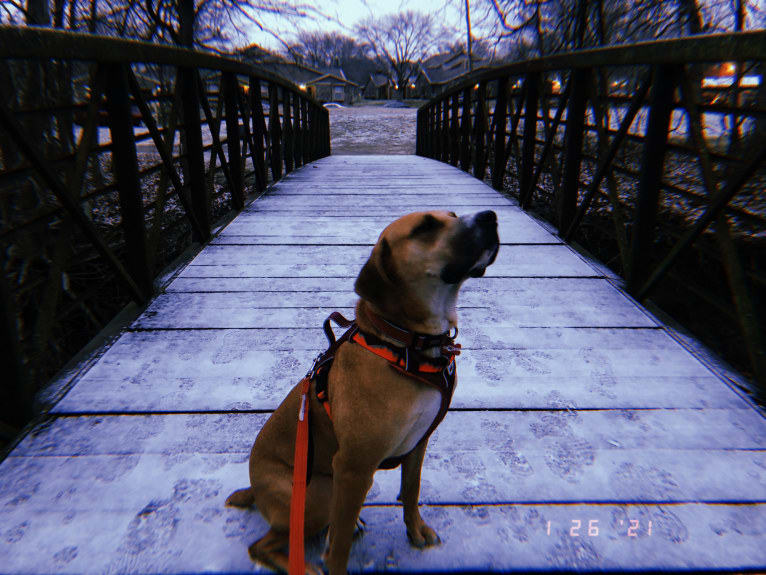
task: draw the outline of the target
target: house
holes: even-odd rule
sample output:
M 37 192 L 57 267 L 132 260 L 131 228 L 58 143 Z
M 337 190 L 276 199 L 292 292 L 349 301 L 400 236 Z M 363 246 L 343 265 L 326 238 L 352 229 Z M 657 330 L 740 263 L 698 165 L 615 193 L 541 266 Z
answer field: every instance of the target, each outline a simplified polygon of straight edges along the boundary
M 337 63 L 337 67 L 341 67 L 346 78 L 363 88 L 366 84 L 371 74 L 375 73 L 379 69 L 379 65 L 374 61 L 368 58 L 362 57 L 348 57 Z
M 365 98 L 370 99 L 390 99 L 393 87 L 387 75 L 379 71 L 371 74 L 364 87 L 363 93 Z
M 346 78 L 344 71 L 339 67 L 321 70 L 290 61 L 279 55 L 267 51 L 255 44 L 239 51 L 240 58 L 290 81 L 308 92 L 320 102 L 342 102 L 346 104 L 352 104 L 358 102 L 362 96 L 362 91 L 360 86 Z
M 468 57 L 465 49 L 461 47 L 456 52 L 438 54 L 427 59 L 420 64 L 415 82 L 414 95 L 421 98 L 431 98 L 439 92 L 448 84 L 460 76 L 467 73 L 469 69 Z M 473 55 L 472 60 L 472 70 L 487 66 L 489 63 L 486 59 Z
M 347 79 L 342 69 L 338 68 L 334 68 L 317 77 L 307 81 L 305 84 L 310 90 L 314 97 L 321 102 L 342 102 L 348 105 L 351 105 L 361 100 L 362 94 L 362 90 L 359 85 Z

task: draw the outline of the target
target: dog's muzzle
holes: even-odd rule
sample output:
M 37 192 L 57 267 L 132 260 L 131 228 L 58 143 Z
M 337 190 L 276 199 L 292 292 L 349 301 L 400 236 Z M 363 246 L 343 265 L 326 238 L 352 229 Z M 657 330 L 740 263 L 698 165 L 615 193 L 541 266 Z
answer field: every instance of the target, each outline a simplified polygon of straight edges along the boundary
M 499 239 L 497 229 L 497 217 L 494 211 L 484 211 L 461 217 L 462 230 L 456 237 L 453 243 L 456 259 L 444 267 L 441 273 L 441 279 L 446 283 L 451 284 L 458 283 L 468 277 L 480 277 L 484 275 L 486 268 L 495 261 L 499 248 Z

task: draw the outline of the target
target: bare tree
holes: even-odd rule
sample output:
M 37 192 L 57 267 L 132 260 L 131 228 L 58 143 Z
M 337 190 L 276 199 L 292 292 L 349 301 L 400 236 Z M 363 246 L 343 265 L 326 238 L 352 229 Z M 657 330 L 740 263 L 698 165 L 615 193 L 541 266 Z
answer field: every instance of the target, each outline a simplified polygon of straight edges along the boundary
M 764 11 L 757 0 L 647 0 L 640 2 L 587 0 L 583 3 L 579 0 L 474 0 L 472 11 L 474 30 L 481 29 L 485 37 L 492 40 L 504 50 L 514 52 L 523 57 L 542 55 L 584 46 L 610 45 L 702 33 L 730 31 L 752 27 L 757 27 L 759 15 Z M 585 20 L 578 19 L 578 6 L 584 7 Z M 576 25 L 578 21 L 584 24 L 581 41 Z
M 365 57 L 365 48 L 353 39 L 337 32 L 304 32 L 299 33 L 295 42 L 290 44 L 287 50 L 290 57 L 297 63 L 322 68 L 340 65 L 351 60 Z
M 0 0 L 0 24 L 48 26 L 98 34 L 133 38 L 161 43 L 181 44 L 179 8 L 185 0 L 26 0 Z M 284 45 L 286 44 L 271 22 L 278 20 L 292 24 L 305 20 L 328 18 L 314 3 L 300 0 L 194 0 L 194 47 L 226 52 L 235 42 L 250 37 L 254 29 L 272 36 Z
M 431 17 L 422 13 L 410 10 L 377 18 L 371 16 L 358 25 L 357 32 L 361 39 L 367 43 L 371 51 L 388 72 L 400 91 L 402 98 L 406 98 L 408 83 L 411 77 L 417 70 L 418 62 L 428 56 L 450 32 L 443 28 L 439 28 Z

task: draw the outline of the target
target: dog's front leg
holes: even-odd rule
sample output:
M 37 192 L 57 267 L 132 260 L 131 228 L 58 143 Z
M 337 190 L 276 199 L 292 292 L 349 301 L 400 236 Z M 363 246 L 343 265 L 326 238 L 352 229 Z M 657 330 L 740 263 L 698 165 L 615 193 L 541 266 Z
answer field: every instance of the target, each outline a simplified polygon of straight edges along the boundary
M 440 539 L 434 530 L 424 522 L 420 514 L 418 505 L 419 497 L 421 470 L 428 441 L 426 437 L 402 460 L 401 487 L 399 497 L 403 504 L 404 518 L 408 537 L 412 545 L 421 548 L 439 543 Z
M 372 485 L 376 465 L 369 465 L 346 456 L 340 450 L 333 459 L 333 483 L 328 540 L 328 547 L 325 557 L 325 563 L 331 575 L 341 575 L 346 573 L 347 564 L 357 519 L 368 491 Z

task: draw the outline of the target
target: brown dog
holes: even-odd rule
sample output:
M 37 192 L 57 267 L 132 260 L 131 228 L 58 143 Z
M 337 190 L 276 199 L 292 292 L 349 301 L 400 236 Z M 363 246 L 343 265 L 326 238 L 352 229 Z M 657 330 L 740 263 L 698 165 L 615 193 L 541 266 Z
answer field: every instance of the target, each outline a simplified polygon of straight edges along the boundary
M 348 341 L 338 348 L 327 381 L 327 393 L 332 419 L 324 411 L 312 383 L 309 406 L 313 438 L 313 463 L 306 495 L 305 536 L 314 535 L 329 525 L 328 544 L 324 557 L 331 575 L 344 574 L 358 517 L 375 472 L 385 460 L 403 456 L 400 497 L 409 541 L 418 548 L 439 543 L 438 535 L 422 520 L 418 507 L 421 467 L 432 424 L 442 412 L 442 391 L 389 367 L 388 360 Z M 457 328 L 456 301 L 461 283 L 469 277 L 479 277 L 494 260 L 499 246 L 495 212 L 487 211 L 458 218 L 452 211 L 416 212 L 396 220 L 383 231 L 354 285 L 360 299 L 356 306 L 356 320 L 359 330 L 383 340 L 395 349 L 402 344 L 380 329 L 380 318 L 417 334 L 440 335 Z M 297 414 L 299 410 L 300 390 L 296 385 L 263 427 L 253 445 L 249 464 L 251 487 L 234 492 L 226 504 L 246 508 L 254 503 L 270 525 L 270 531 L 248 548 L 252 559 L 286 572 L 289 557 L 283 552 L 288 540 Z M 443 348 L 437 346 L 420 350 L 421 357 L 439 358 Z M 307 573 L 322 573 L 318 567 L 307 564 Z

